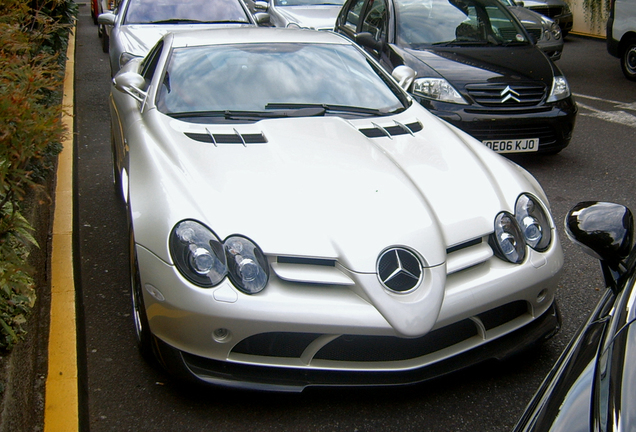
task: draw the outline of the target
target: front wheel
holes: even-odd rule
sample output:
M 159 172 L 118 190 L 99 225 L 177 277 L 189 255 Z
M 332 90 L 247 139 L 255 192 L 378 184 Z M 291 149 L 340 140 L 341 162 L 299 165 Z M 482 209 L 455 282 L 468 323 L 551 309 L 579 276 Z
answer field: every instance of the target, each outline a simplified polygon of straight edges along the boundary
M 633 40 L 628 41 L 627 46 L 621 57 L 621 66 L 623 73 L 628 80 L 636 81 L 636 39 L 631 39 Z
M 105 30 L 107 29 L 102 29 L 102 36 L 101 40 L 102 44 L 102 50 L 104 53 L 108 53 L 109 51 L 109 36 L 107 31 Z
M 133 309 L 133 314 L 138 347 L 142 356 L 149 361 L 155 361 L 153 345 L 154 347 L 154 337 L 151 333 L 145 307 L 140 277 L 139 275 L 138 264 L 134 239 L 134 234 L 131 226 L 129 229 L 129 234 L 130 242 L 129 247 L 130 277 L 131 293 Z

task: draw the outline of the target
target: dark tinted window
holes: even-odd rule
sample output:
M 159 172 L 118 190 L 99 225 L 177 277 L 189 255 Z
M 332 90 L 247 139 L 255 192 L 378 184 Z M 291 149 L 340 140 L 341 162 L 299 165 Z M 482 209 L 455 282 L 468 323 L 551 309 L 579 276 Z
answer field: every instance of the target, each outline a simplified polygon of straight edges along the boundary
M 397 13 L 398 38 L 401 44 L 413 46 L 432 44 L 453 43 L 460 45 L 483 45 L 490 44 L 495 45 L 515 43 L 528 43 L 523 30 L 511 17 L 506 8 L 497 0 L 401 0 L 396 3 Z
M 346 20 L 344 26 L 353 32 L 357 32 L 357 27 L 360 21 L 362 10 L 365 0 L 356 0 L 351 6 L 347 13 Z

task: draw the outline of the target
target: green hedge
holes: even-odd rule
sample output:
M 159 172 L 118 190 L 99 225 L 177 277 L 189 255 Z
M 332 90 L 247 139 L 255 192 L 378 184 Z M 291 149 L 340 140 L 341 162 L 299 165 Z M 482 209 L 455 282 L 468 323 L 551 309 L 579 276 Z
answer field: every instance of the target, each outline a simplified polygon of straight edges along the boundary
M 77 5 L 71 0 L 42 0 L 38 1 L 2 0 L 0 7 L 0 350 L 9 350 L 25 336 L 24 325 L 36 298 L 32 271 L 27 264 L 29 249 L 37 245 L 32 235 L 33 228 L 20 212 L 23 201 L 33 195 L 37 189 L 44 189 L 45 181 L 55 165 L 56 157 L 61 150 L 61 144 L 66 132 L 61 121 L 62 110 L 61 99 L 67 41 L 77 13 Z

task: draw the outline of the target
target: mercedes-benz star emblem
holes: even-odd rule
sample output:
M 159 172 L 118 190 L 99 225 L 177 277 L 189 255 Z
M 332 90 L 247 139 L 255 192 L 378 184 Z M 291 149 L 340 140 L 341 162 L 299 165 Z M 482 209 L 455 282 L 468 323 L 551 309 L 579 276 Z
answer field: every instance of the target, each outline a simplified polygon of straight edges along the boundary
M 380 255 L 377 265 L 378 276 L 383 286 L 392 291 L 401 293 L 409 291 L 415 288 L 420 284 L 423 274 L 422 269 L 422 265 L 416 254 L 405 248 L 394 247 L 387 250 Z

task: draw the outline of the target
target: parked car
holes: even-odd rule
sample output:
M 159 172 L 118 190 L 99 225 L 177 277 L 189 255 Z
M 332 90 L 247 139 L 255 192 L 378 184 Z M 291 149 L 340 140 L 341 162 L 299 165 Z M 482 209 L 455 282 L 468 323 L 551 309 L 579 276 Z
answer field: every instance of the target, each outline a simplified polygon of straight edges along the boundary
M 509 10 L 497 0 L 347 0 L 336 22 L 336 30 L 359 43 L 389 71 L 400 65 L 407 65 L 418 72 L 410 92 L 417 100 L 432 112 L 470 134 L 495 151 L 503 153 L 524 152 L 557 153 L 567 146 L 571 140 L 577 109 L 565 77 L 558 67 L 535 46 L 527 32 Z
M 345 0 L 270 0 L 267 7 L 271 23 L 277 27 L 287 27 L 291 26 L 296 27 L 320 30 L 333 30 L 336 18 Z
M 98 23 L 97 18 L 98 20 L 98 16 L 101 12 L 99 10 L 99 0 L 91 0 L 90 3 L 90 9 L 91 17 L 95 25 L 99 24 Z
M 268 28 L 230 28 L 167 34 L 144 59 L 131 59 L 113 79 L 111 106 L 115 186 L 128 206 L 133 300 L 140 351 L 152 354 L 175 376 L 217 385 L 297 392 L 310 385 L 390 385 L 421 381 L 490 358 L 501 358 L 553 335 L 561 324 L 554 294 L 564 257 L 545 194 L 536 180 L 527 172 L 421 107 L 361 48 L 333 32 Z M 415 76 L 415 72 L 404 65 L 393 72 L 405 87 Z
M 114 12 L 109 12 L 99 15 L 98 22 L 108 28 L 103 38 L 109 45 L 105 51 L 109 52 L 111 72 L 112 76 L 130 59 L 136 57 L 143 57 L 156 42 L 167 32 L 189 30 L 220 26 L 254 26 L 269 20 L 267 14 L 260 13 L 252 16 L 243 0 L 190 0 L 186 2 L 175 0 L 160 2 L 153 0 L 123 0 Z
M 517 2 L 518 4 L 552 19 L 560 26 L 563 37 L 565 38 L 573 28 L 573 14 L 568 4 L 563 0 L 525 0 Z
M 551 60 L 556 61 L 560 59 L 563 51 L 564 43 L 560 28 L 554 21 L 544 15 L 539 14 L 522 6 L 520 6 L 513 0 L 500 0 L 511 11 L 537 43 L 537 45 Z
M 514 431 L 565 431 L 569 432 L 608 431 L 632 431 L 636 422 L 636 412 L 633 408 L 636 401 L 636 296 L 636 251 L 633 247 L 634 225 L 632 213 L 623 206 L 611 203 L 585 202 L 577 205 L 569 213 L 566 219 L 566 232 L 585 251 L 600 261 L 605 283 L 605 289 L 597 306 L 565 350 L 540 387 L 516 426 Z
M 109 49 L 109 32 L 106 25 L 99 23 L 98 16 L 106 12 L 113 12 L 116 8 L 117 1 L 113 0 L 91 0 L 95 5 L 97 13 L 94 18 L 94 22 L 98 27 L 98 35 L 101 39 L 101 44 L 103 52 L 107 53 Z
M 620 58 L 621 69 L 626 78 L 636 82 L 636 3 L 632 0 L 615 0 L 610 3 L 610 14 L 607 24 L 606 37 L 608 52 L 615 57 Z

